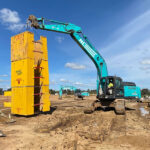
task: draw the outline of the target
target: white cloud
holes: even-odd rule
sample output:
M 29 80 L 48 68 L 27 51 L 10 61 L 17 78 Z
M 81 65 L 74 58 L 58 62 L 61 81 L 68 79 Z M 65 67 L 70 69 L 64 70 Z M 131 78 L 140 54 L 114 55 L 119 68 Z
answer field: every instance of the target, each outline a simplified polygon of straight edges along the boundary
M 140 38 L 141 35 L 138 37 L 135 35 L 145 28 L 150 25 L 150 10 L 149 10 L 144 13 L 138 16 L 125 25 L 120 28 L 112 35 L 114 40 L 109 44 L 107 44 L 107 46 L 103 48 L 102 47 L 103 51 L 107 52 L 111 50 L 112 51 L 122 49 L 120 50 L 127 49 L 124 47 L 129 46 L 129 43 L 134 43 L 130 41 L 133 41 L 138 38 Z
M 6 80 L 0 79 L 0 82 L 10 82 L 10 80 Z
M 147 66 L 143 65 L 145 66 L 140 66 L 139 69 L 144 70 L 147 72 L 148 71 L 149 73 L 150 69 L 150 66 Z
M 145 57 L 150 57 L 150 50 L 147 50 L 150 46 L 150 39 L 146 39 L 148 40 L 143 41 L 140 43 L 139 43 L 133 47 L 130 47 L 130 49 L 124 53 L 109 57 L 108 56 L 106 60 L 108 67 L 108 68 L 110 75 L 116 75 L 122 77 L 123 80 L 126 81 L 130 81 L 134 82 L 139 86 L 142 88 L 149 88 L 149 84 L 150 72 L 149 73 L 150 67 L 149 67 L 144 64 L 149 62 L 145 61 Z M 148 82 L 140 82 L 144 80 Z M 140 62 L 144 62 L 143 64 Z M 146 53 L 145 52 L 146 49 Z
M 120 53 L 113 55 L 110 50 L 108 51 L 112 54 L 110 55 L 104 55 L 104 60 L 105 58 L 109 74 L 110 75 L 114 75 L 119 76 L 125 81 L 129 81 L 134 82 L 139 86 L 142 88 L 149 88 L 150 86 L 148 82 L 140 82 L 144 79 L 146 81 L 148 81 L 150 77 L 150 65 L 148 65 L 149 63 L 148 58 L 150 58 L 150 38 L 142 40 L 140 43 L 133 44 L 135 45 L 133 47 L 129 46 L 128 49 L 125 50 Z M 87 67 L 86 71 L 86 76 L 91 73 L 96 75 L 96 68 L 92 62 L 88 57 L 79 57 L 76 62 L 78 62 L 81 64 L 86 64 Z M 92 87 L 91 82 L 87 84 L 87 85 Z M 95 76 L 93 79 L 96 80 Z M 78 81 L 82 81 L 83 79 L 82 80 L 78 80 Z M 96 88 L 96 84 L 95 82 L 95 86 Z M 88 80 L 90 77 L 89 75 Z M 85 83 L 87 82 L 86 80 Z
M 60 81 L 62 82 L 66 81 L 66 79 L 61 78 Z
M 56 85 L 58 83 L 56 81 L 52 80 L 50 81 L 50 85 Z
M 4 8 L 0 10 L 0 20 L 3 25 L 5 25 L 7 29 L 15 32 L 20 31 L 26 26 L 22 23 L 21 24 L 21 20 L 17 11 L 13 11 L 7 8 Z
M 55 38 L 58 43 L 61 44 L 63 42 L 64 38 L 65 37 L 59 36 L 58 36 Z
M 8 29 L 12 31 L 20 31 L 26 26 L 23 24 L 13 24 L 9 26 Z
M 143 60 L 142 59 L 141 64 L 146 65 L 150 65 L 150 59 L 144 59 L 146 60 Z
M 6 90 L 10 88 L 12 87 L 9 85 L 1 85 L 0 83 L 0 88 L 4 88 L 2 89 Z
M 61 77 L 60 82 L 69 83 L 70 83 L 70 81 L 63 78 L 62 79 Z
M 83 65 L 81 65 L 74 63 L 66 63 L 65 66 L 66 67 L 73 69 L 80 70 L 87 68 Z
M 76 82 L 73 84 L 83 86 L 84 84 L 80 82 Z
M 110 38 L 112 40 L 108 43 L 107 41 L 107 46 L 99 49 L 104 49 L 100 52 L 106 61 L 108 68 L 109 75 L 116 75 L 122 77 L 122 79 L 128 81 L 132 81 L 142 88 L 150 88 L 150 86 L 148 82 L 150 77 L 150 65 L 149 67 L 150 61 L 149 62 L 150 54 L 150 40 L 149 36 L 150 32 L 149 28 L 150 26 L 150 10 L 147 11 L 134 18 L 120 28 L 112 34 Z
M 72 83 L 75 85 L 79 87 L 83 87 L 90 88 L 96 87 L 96 83 L 83 83 L 76 81 L 78 82 Z
M 0 77 L 8 77 L 8 75 L 6 74 L 2 74 L 4 75 L 0 75 Z
M 51 76 L 50 77 L 51 80 L 54 80 L 55 84 L 51 84 L 51 81 L 50 84 L 50 88 L 58 90 L 60 87 L 60 85 L 71 86 L 77 86 L 75 87 L 80 88 L 86 90 L 89 88 L 90 89 L 96 89 L 96 79 L 89 77 L 91 76 L 86 76 L 86 77 L 85 79 L 85 74 L 83 75 L 76 72 L 72 73 L 73 72 L 67 73 L 69 72 L 61 73 L 51 73 L 50 71 Z
M 20 21 L 20 19 L 18 13 L 19 12 L 13 11 L 7 8 L 4 8 L 0 10 L 0 17 L 2 21 L 2 22 L 7 23 L 19 23 Z
M 70 83 L 72 82 L 63 78 L 60 78 L 60 79 L 56 81 L 54 80 L 50 80 L 50 85 L 59 85 L 63 83 L 63 84 Z

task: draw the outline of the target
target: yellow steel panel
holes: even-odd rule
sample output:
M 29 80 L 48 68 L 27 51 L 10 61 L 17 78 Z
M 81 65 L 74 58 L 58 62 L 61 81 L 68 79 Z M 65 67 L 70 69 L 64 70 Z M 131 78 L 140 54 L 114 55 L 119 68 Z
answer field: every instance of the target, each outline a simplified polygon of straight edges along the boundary
M 27 116 L 28 115 L 32 115 L 40 110 L 45 112 L 50 110 L 49 87 L 49 78 L 48 61 L 47 42 L 47 38 L 42 36 L 41 36 L 39 41 L 34 41 L 34 34 L 30 32 L 27 31 L 17 35 L 11 38 L 11 62 L 12 60 L 11 68 L 12 68 L 11 72 L 12 78 L 11 82 L 12 88 L 12 103 L 11 112 L 14 114 L 23 115 Z
M 32 59 L 26 59 L 17 61 L 11 63 L 11 85 L 12 87 L 21 86 L 33 86 L 34 84 L 34 60 Z
M 43 112 L 50 111 L 50 105 L 51 107 L 50 100 L 49 87 L 50 86 L 42 86 L 41 89 L 42 96 L 41 97 L 41 103 L 43 103 L 42 108 L 42 110 Z
M 12 105 L 11 109 L 11 113 L 14 114 L 22 115 L 26 116 L 29 115 L 33 115 L 34 113 L 34 87 L 19 87 L 15 88 L 12 88 L 12 92 L 11 107 Z
M 41 66 L 43 69 L 41 71 L 41 76 L 44 78 L 41 78 L 40 83 L 42 85 L 49 85 L 49 72 L 48 65 L 48 61 L 44 61 L 44 59 L 41 64 Z
M 4 107 L 11 107 L 11 102 L 4 102 Z
M 38 111 L 38 109 L 41 111 L 49 111 L 50 109 L 50 97 L 49 90 L 49 86 L 42 86 L 40 87 L 36 87 L 35 86 L 34 91 L 36 95 L 34 97 L 34 104 L 36 104 L 35 107 L 35 111 L 39 112 Z M 41 95 L 38 95 L 38 93 L 41 93 Z
M 11 96 L 11 91 L 5 91 L 4 94 L 4 96 Z
M 34 34 L 28 31 L 21 33 L 12 37 L 11 38 L 11 61 L 13 61 L 29 58 L 33 58 L 34 56 L 33 52 L 34 48 L 34 42 L 33 44 L 34 38 Z
M 47 38 L 43 36 L 42 37 L 41 35 L 40 40 L 42 44 L 43 58 L 44 60 L 48 60 L 48 56 L 47 45 Z
M 44 78 L 40 78 L 40 85 L 49 85 L 49 77 L 48 62 L 47 44 L 47 38 L 42 36 L 40 36 L 40 40 L 39 40 L 35 42 L 34 43 L 34 58 L 35 62 L 34 63 L 37 68 L 35 72 L 35 76 L 38 77 L 42 77 Z M 39 80 L 37 79 L 34 81 L 38 82 Z
M 47 85 L 43 86 L 45 85 L 41 86 L 41 93 L 49 93 L 49 85 Z
M 38 42 L 37 40 L 34 44 L 34 62 L 35 66 L 40 66 L 41 62 L 43 58 L 42 44 L 40 40 Z
M 43 111 L 42 109 L 43 112 L 50 111 L 50 104 L 51 106 L 50 101 L 50 97 L 49 99 L 50 95 L 49 93 L 45 93 L 45 95 L 44 93 L 42 97 L 43 105 Z
M 40 36 L 40 40 L 34 42 L 34 53 L 35 65 L 38 65 L 39 64 L 41 60 L 48 60 L 47 44 L 47 38 L 42 36 Z
M 42 36 L 41 37 L 42 46 L 43 54 L 43 61 L 41 63 L 42 69 L 43 67 L 41 74 L 41 75 L 43 78 L 41 80 L 41 84 L 44 85 L 48 85 L 49 87 L 49 73 L 48 62 L 48 58 L 47 43 L 47 38 Z

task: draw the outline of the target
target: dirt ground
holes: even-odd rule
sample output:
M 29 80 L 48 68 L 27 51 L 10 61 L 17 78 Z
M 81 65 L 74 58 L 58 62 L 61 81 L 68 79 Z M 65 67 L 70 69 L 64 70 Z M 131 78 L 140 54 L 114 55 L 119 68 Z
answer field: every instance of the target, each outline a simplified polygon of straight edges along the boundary
M 61 100 L 58 99 L 58 96 L 51 95 L 51 104 L 52 102 L 51 112 L 47 114 L 41 114 L 36 116 L 28 117 L 21 117 L 13 116 L 11 117 L 17 121 L 13 123 L 8 123 L 7 118 L 0 116 L 0 129 L 7 137 L 0 137 L 0 150 L 65 150 L 128 150 L 146 150 L 150 149 L 150 109 L 146 103 L 128 102 L 126 104 L 126 115 L 116 115 L 112 109 L 106 110 L 104 111 L 100 109 L 91 114 L 84 114 L 84 110 L 89 107 L 94 100 L 95 100 L 95 96 L 91 96 L 83 100 L 76 100 L 72 97 L 65 97 Z M 10 109 L 4 110 L 2 104 L 5 99 L 0 97 L 0 110 L 8 116 Z

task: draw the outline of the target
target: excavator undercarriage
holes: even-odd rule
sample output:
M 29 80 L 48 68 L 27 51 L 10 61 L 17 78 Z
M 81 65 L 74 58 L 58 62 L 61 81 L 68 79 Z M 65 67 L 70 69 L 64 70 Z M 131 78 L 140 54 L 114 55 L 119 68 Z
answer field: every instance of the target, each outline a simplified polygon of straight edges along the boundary
M 84 110 L 84 113 L 88 114 L 92 113 L 100 108 L 102 108 L 105 112 L 106 108 L 113 108 L 116 114 L 123 115 L 125 114 L 125 99 L 119 99 L 111 100 L 101 99 L 103 100 L 98 100 L 94 101 L 91 105 L 92 106 Z

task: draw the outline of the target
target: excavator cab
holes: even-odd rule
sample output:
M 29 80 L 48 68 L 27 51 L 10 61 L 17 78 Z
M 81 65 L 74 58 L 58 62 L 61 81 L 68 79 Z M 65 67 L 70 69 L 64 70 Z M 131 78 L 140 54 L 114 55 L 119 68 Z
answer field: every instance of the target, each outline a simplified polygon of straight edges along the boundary
M 114 99 L 119 98 L 123 98 L 124 96 L 124 91 L 122 79 L 120 77 L 112 76 L 109 76 L 101 78 L 100 83 L 99 98 Z
M 80 89 L 76 89 L 74 93 L 74 94 L 76 98 L 75 99 L 79 98 L 83 99 L 83 97 L 81 93 L 81 90 Z
M 81 98 L 81 90 L 80 89 L 76 89 L 74 93 L 75 96 Z

